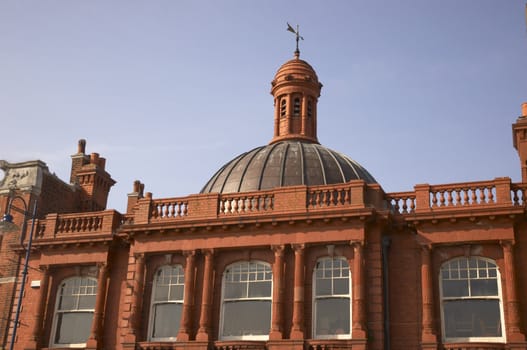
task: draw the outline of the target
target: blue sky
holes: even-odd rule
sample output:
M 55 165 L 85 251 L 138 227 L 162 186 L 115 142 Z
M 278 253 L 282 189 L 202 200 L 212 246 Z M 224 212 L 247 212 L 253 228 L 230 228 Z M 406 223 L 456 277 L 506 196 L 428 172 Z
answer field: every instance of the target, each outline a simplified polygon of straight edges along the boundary
M 524 0 L 274 1 L 161 0 L 147 1 L 35 1 L 0 1 L 0 158 L 12 162 L 41 159 L 63 180 L 69 179 L 70 155 L 76 152 L 77 139 L 87 138 L 87 153 L 97 152 L 107 159 L 107 169 L 118 182 L 110 194 L 109 207 L 123 211 L 134 180 L 139 178 L 156 198 L 196 194 L 219 167 L 240 153 L 269 142 L 273 132 L 273 100 L 269 93 L 271 80 L 280 65 L 293 56 L 295 35 L 286 31 L 286 22 L 299 26 L 305 40 L 301 42 L 301 56 L 313 66 L 324 85 L 318 106 L 318 133 L 321 144 L 350 156 L 367 168 L 387 192 L 411 190 L 416 183 L 434 184 L 493 179 L 504 175 L 520 181 L 519 160 L 512 145 L 511 125 L 521 113 L 521 103 L 527 101 L 527 32 Z

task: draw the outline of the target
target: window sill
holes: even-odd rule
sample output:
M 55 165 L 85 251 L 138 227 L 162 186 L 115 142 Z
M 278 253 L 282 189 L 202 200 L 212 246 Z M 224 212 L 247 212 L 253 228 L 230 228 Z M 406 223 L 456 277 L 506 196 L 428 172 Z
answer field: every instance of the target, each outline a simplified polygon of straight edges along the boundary
M 442 350 L 470 350 L 474 349 L 481 350 L 501 350 L 506 349 L 505 344 L 501 343 L 493 343 L 477 342 L 473 342 L 469 343 L 466 342 L 462 343 L 452 343 L 444 344 Z

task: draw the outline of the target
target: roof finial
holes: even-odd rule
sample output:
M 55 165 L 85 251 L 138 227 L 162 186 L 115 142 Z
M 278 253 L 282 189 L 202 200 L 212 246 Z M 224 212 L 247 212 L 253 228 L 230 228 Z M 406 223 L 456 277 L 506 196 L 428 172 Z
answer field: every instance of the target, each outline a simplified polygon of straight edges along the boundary
M 299 39 L 305 40 L 304 39 L 299 33 L 299 25 L 296 26 L 296 30 L 288 23 L 286 21 L 287 25 L 287 30 L 295 34 L 296 36 L 296 49 L 294 53 L 295 57 L 298 59 L 300 54 L 299 47 Z

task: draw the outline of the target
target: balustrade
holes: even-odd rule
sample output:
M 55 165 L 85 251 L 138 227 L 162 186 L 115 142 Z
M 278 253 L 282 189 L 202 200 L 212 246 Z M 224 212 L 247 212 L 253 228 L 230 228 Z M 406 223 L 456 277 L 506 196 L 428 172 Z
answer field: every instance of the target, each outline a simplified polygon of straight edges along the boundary
M 66 216 L 59 216 L 56 226 L 56 234 L 70 233 L 91 232 L 100 230 L 102 227 L 103 219 L 103 215 L 99 215 L 81 216 L 76 216 L 72 217 Z
M 274 195 L 271 193 L 255 193 L 251 194 L 224 195 L 220 197 L 219 206 L 219 214 L 222 215 L 246 213 L 268 211 L 272 211 L 274 208 Z
M 307 204 L 308 208 L 314 208 L 327 207 L 348 205 L 351 204 L 351 191 L 350 187 L 338 187 L 333 186 L 329 187 L 312 189 L 308 190 L 307 197 Z
M 157 200 L 152 202 L 151 219 L 160 219 L 179 218 L 184 217 L 188 215 L 188 199 L 163 199 L 161 200 Z
M 433 186 L 423 185 L 417 185 L 415 191 L 390 193 L 386 193 L 386 199 L 395 213 L 406 214 L 414 213 L 417 210 L 421 211 L 426 210 L 436 210 L 496 205 L 505 205 L 522 206 L 526 204 L 525 200 L 527 193 L 527 185 L 521 184 L 511 184 L 509 178 L 499 178 L 492 181 L 487 181 L 455 184 L 437 185 Z
M 416 197 L 415 192 L 399 192 L 397 193 L 391 193 L 387 195 L 387 199 L 393 211 L 401 214 L 405 214 L 414 213 L 416 206 Z
M 430 186 L 430 207 L 433 208 L 451 207 L 458 206 L 471 206 L 496 204 L 498 200 L 496 196 L 496 185 L 492 182 L 484 182 L 480 183 L 453 185 Z

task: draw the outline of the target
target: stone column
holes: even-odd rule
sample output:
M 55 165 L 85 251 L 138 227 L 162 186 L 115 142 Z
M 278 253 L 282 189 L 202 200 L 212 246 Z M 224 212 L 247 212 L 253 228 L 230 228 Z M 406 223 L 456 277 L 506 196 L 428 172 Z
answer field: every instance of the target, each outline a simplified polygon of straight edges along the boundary
M 292 245 L 295 254 L 294 271 L 294 296 L 292 328 L 290 338 L 293 339 L 304 339 L 304 301 L 305 269 L 305 261 L 304 257 L 305 249 L 305 244 L 299 244 L 297 245 Z
M 305 135 L 307 126 L 306 124 L 307 122 L 307 103 L 308 99 L 306 95 L 304 95 L 302 96 L 301 115 L 301 135 Z
M 281 102 L 280 98 L 275 98 L 275 104 L 274 125 L 274 137 L 278 137 L 280 133 L 279 128 L 280 130 L 280 114 L 281 106 L 280 102 Z
M 421 343 L 423 348 L 430 349 L 437 349 L 437 339 L 434 327 L 434 308 L 433 285 L 432 262 L 432 245 L 421 245 L 421 286 L 422 308 Z
M 363 241 L 352 241 L 351 243 L 354 251 L 352 280 L 352 294 L 353 298 L 352 311 L 352 338 L 366 338 L 366 307 L 364 295 L 364 290 L 366 283 L 364 271 L 363 252 Z
M 203 252 L 205 257 L 203 283 L 202 300 L 200 317 L 198 335 L 197 333 L 196 340 L 201 341 L 210 341 L 210 329 L 211 327 L 210 322 L 213 293 L 213 267 L 214 251 L 211 249 Z
M 100 341 L 102 337 L 101 337 L 103 313 L 105 304 L 106 296 L 106 290 L 108 274 L 108 267 L 106 263 L 100 263 L 98 267 L 97 292 L 96 297 L 94 314 L 92 322 L 91 330 L 89 338 L 86 345 L 86 349 L 96 349 L 101 347 Z
M 37 303 L 37 311 L 35 315 L 30 339 L 25 345 L 24 349 L 38 349 L 40 345 L 39 343 L 41 335 L 41 328 L 43 320 L 43 316 L 44 312 L 47 302 L 49 281 L 50 277 L 49 266 L 45 266 L 41 268 L 43 269 L 42 273 L 38 298 Z
M 293 99 L 291 94 L 288 94 L 286 98 L 287 98 L 286 113 L 286 117 L 287 129 L 289 135 L 293 132 Z
M 272 308 L 272 314 L 271 331 L 269 337 L 272 340 L 283 339 L 282 329 L 283 325 L 282 305 L 282 288 L 284 261 L 283 263 L 284 245 L 272 246 L 274 253 L 273 275 Z
M 177 341 L 186 341 L 190 340 L 190 336 L 192 316 L 194 298 L 193 296 L 194 292 L 195 256 L 195 251 L 185 251 L 184 254 L 186 258 L 185 275 L 184 298 L 183 307 L 180 326 L 179 332 L 177 336 Z
M 503 251 L 506 287 L 506 295 L 505 304 L 507 305 L 506 322 L 507 340 L 516 342 L 525 340 L 525 337 L 521 330 L 520 323 L 520 308 L 516 288 L 516 278 L 514 260 L 514 246 L 512 241 L 502 241 L 501 243 Z

